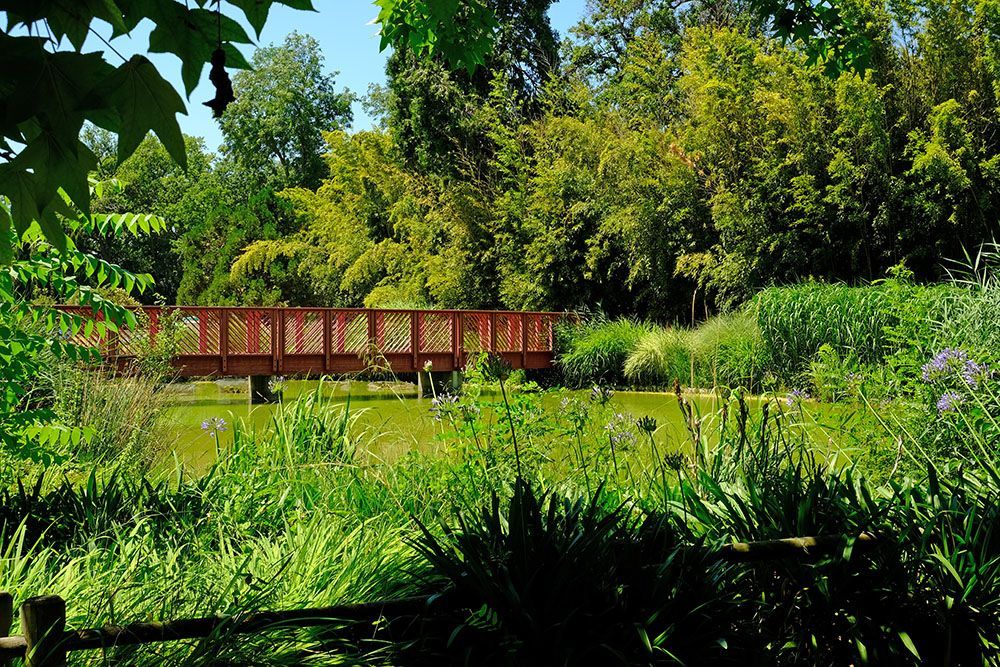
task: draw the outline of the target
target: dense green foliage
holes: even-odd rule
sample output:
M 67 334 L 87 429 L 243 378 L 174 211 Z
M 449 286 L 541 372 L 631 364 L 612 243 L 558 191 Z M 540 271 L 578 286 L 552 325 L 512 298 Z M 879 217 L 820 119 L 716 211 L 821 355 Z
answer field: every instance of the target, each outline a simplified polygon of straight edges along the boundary
M 153 281 L 148 274 L 136 274 L 92 254 L 75 244 L 77 238 L 140 236 L 164 228 L 164 221 L 156 216 L 118 213 L 85 215 L 74 209 L 67 196 L 60 204 L 58 218 L 71 234 L 62 240 L 62 250 L 48 243 L 39 224 L 31 223 L 22 234 L 6 228 L 4 241 L 16 254 L 0 274 L 0 377 L 4 383 L 0 395 L 0 460 L 16 459 L 51 460 L 53 445 L 77 445 L 93 436 L 91 425 L 58 421 L 52 409 L 52 396 L 42 379 L 54 364 L 67 361 L 92 363 L 100 359 L 97 343 L 136 325 L 136 315 L 107 296 L 109 289 L 126 294 L 146 291 Z M 52 307 L 53 302 L 83 306 L 85 314 L 63 312 Z M 116 183 L 95 183 L 93 188 L 101 193 L 117 188 Z M 0 214 L 10 215 L 10 207 L 0 198 Z
M 188 199 L 202 201 L 198 189 L 241 183 L 211 214 L 178 211 L 174 222 L 188 287 L 179 292 L 180 300 L 335 305 L 410 305 L 552 309 L 599 308 L 608 313 L 664 320 L 688 319 L 747 300 L 763 287 L 811 278 L 856 282 L 881 279 L 901 262 L 921 281 L 943 277 L 942 263 L 989 239 L 995 230 L 995 49 L 992 11 L 986 5 L 956 6 L 930 0 L 914 5 L 881 4 L 850 9 L 874 47 L 868 71 L 829 73 L 794 46 L 769 38 L 768 26 L 739 6 L 672 5 L 650 2 L 595 2 L 559 50 L 542 2 L 492 3 L 500 27 L 495 51 L 473 75 L 399 51 L 389 59 L 388 85 L 368 97 L 369 110 L 383 120 L 377 129 L 349 134 L 336 127 L 345 120 L 333 101 L 299 155 L 313 167 L 279 182 L 255 177 L 264 150 L 239 157 L 241 142 L 229 129 L 222 156 Z M 286 217 L 248 204 L 262 199 L 253 188 L 266 188 L 289 206 Z M 313 87 L 330 90 L 314 53 L 301 73 Z M 267 62 L 286 51 L 291 43 L 259 53 Z M 218 219 L 217 231 L 206 232 L 204 219 Z M 270 160 L 275 173 L 283 173 L 280 156 Z M 327 129 L 325 148 L 316 138 Z
M 61 250 L 67 236 L 58 216 L 63 191 L 83 214 L 91 212 L 87 178 L 96 163 L 95 154 L 79 137 L 84 124 L 89 121 L 117 135 L 117 160 L 127 159 L 151 130 L 155 132 L 175 161 L 184 166 L 187 154 L 175 114 L 186 112 L 183 100 L 142 53 L 126 59 L 93 27 L 98 21 L 111 27 L 110 41 L 128 34 L 144 20 L 154 24 L 148 39 L 148 52 L 175 54 L 181 61 L 182 84 L 190 95 L 216 50 L 222 50 L 229 68 L 250 68 L 236 45 L 252 42 L 239 22 L 228 16 L 221 1 L 197 0 L 195 8 L 180 0 L 137 1 L 105 0 L 95 3 L 60 0 L 40 3 L 33 0 L 6 0 L 0 4 L 0 67 L 7 75 L 0 88 L 3 102 L 0 130 L 0 192 L 11 204 L 0 218 L 0 259 L 7 263 L 12 251 L 7 232 L 13 227 L 20 237 L 33 222 L 39 224 L 47 240 Z M 378 1 L 382 50 L 391 45 L 474 71 L 493 46 L 497 19 L 489 7 L 476 0 L 428 5 L 397 0 Z M 227 0 L 226 9 L 237 8 L 259 36 L 275 3 L 303 10 L 314 9 L 311 0 Z M 288 143 L 301 143 L 305 137 L 290 137 L 277 116 L 263 133 L 258 123 L 238 125 L 234 133 L 249 145 L 266 136 L 286 142 L 270 144 L 266 153 L 290 160 L 295 156 L 282 154 Z M 108 51 L 82 52 L 90 33 L 106 44 Z M 302 113 L 309 120 L 327 124 L 320 129 L 332 129 L 336 115 Z M 329 91 L 310 89 L 319 95 L 316 106 L 322 108 L 331 96 Z M 112 54 L 124 61 L 118 68 L 107 62 Z M 215 111 L 220 113 L 233 96 L 229 95 Z M 260 85 L 250 87 L 253 92 L 263 92 Z M 253 84 L 252 74 L 242 82 Z M 221 82 L 213 80 L 218 94 Z
M 235 83 L 244 93 L 220 118 L 225 142 L 217 156 L 175 128 L 181 100 L 140 55 L 115 70 L 100 57 L 58 50 L 62 35 L 78 49 L 92 18 L 106 18 L 118 34 L 145 16 L 155 23 L 149 48 L 180 54 L 189 91 L 213 47 L 205 3 L 115 1 L 70 12 L 61 4 L 2 6 L 12 27 L 45 21 L 52 41 L 0 33 L 0 64 L 16 63 L 1 110 L 0 248 L 8 247 L 0 290 L 0 590 L 67 597 L 71 627 L 434 594 L 434 602 L 405 623 L 295 630 L 235 639 L 224 628 L 206 641 L 114 648 L 81 660 L 135 664 L 583 664 L 994 664 L 1000 645 L 1000 555 L 994 529 L 1000 492 L 1000 291 L 995 255 L 987 248 L 941 285 L 942 262 L 988 239 L 997 218 L 999 15 L 991 2 L 839 5 L 594 0 L 562 47 L 546 16 L 551 0 L 378 1 L 384 46 L 406 44 L 389 58 L 388 84 L 366 100 L 381 125 L 349 134 L 351 93 L 337 91 L 314 39 L 297 34 L 258 51 Z M 568 385 L 593 386 L 589 394 L 540 388 L 488 355 L 475 359 L 464 392 L 434 396 L 437 439 L 402 452 L 380 450 L 348 406 L 332 405 L 323 390 L 280 405 L 265 428 L 210 418 L 201 427 L 218 455 L 204 475 L 167 464 L 160 420 L 171 342 L 169 313 L 155 341 L 135 333 L 139 353 L 128 374 L 95 374 L 96 346 L 135 324 L 131 292 L 149 300 L 221 304 L 571 308 L 606 312 L 558 330 L 558 365 Z M 808 535 L 832 536 L 837 549 L 786 560 L 737 564 L 719 555 L 725 543 Z M 607 384 L 675 385 L 681 433 L 619 408 Z M 230 0 L 259 33 L 271 3 Z M 700 414 L 680 385 L 714 390 L 716 410 Z M 838 404 L 824 424 L 809 413 L 808 395 Z M 89 170 L 123 184 L 82 190 L 79 176 Z M 90 309 L 94 320 L 59 313 L 50 302 L 69 301 Z M 247 41 L 235 21 L 217 17 L 231 42 Z
M 1000 638 L 995 571 L 996 464 L 993 449 L 967 451 L 963 470 L 923 459 L 915 446 L 915 476 L 894 475 L 893 487 L 867 481 L 860 468 L 825 462 L 808 451 L 823 445 L 798 425 L 798 409 L 774 401 L 752 408 L 736 393 L 722 398 L 718 413 L 699 414 L 680 396 L 689 431 L 678 438 L 640 415 L 622 415 L 609 392 L 566 396 L 560 412 L 542 410 L 540 396 L 514 392 L 508 402 L 471 394 L 435 402 L 442 429 L 435 453 L 410 452 L 389 462 L 371 454 L 346 407 L 325 401 L 320 390 L 278 410 L 265 430 L 233 423 L 233 440 L 206 475 L 161 481 L 116 475 L 11 490 L 0 497 L 4 557 L 0 559 L 0 585 L 20 598 L 55 590 L 69 599 L 70 625 L 312 606 L 434 592 L 446 595 L 407 631 L 339 633 L 279 629 L 265 635 L 237 638 L 221 632 L 207 641 L 116 648 L 94 660 L 126 659 L 132 664 L 295 664 L 307 653 L 314 664 L 333 664 L 358 651 L 369 664 L 460 662 L 507 665 L 542 653 L 555 664 L 596 655 L 609 664 L 676 664 L 710 656 L 714 664 L 814 664 L 982 664 Z M 814 557 L 741 564 L 724 562 L 713 555 L 722 543 L 792 535 L 844 535 L 841 547 Z M 977 396 L 994 415 L 1000 395 L 985 385 Z M 875 548 L 863 550 L 852 538 L 866 531 L 879 536 Z M 203 437 L 214 437 L 229 425 L 214 419 Z M 526 478 L 516 479 L 517 460 Z

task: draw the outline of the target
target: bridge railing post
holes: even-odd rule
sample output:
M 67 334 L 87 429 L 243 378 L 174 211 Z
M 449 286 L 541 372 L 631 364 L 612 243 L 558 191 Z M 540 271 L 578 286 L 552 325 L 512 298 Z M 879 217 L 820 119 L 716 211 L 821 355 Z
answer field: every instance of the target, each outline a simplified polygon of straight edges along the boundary
M 461 368 L 463 340 L 463 335 L 462 316 L 461 312 L 454 311 L 450 313 L 452 328 L 452 338 L 453 364 L 456 371 Z
M 374 312 L 369 310 L 366 314 L 367 334 L 367 346 L 369 351 L 374 349 L 375 345 L 375 325 Z
M 330 310 L 322 310 L 322 345 L 324 360 L 324 372 L 330 372 L 332 360 L 332 333 L 331 329 L 333 320 Z
M 521 338 L 521 346 L 522 368 L 527 368 L 528 338 L 528 331 L 527 327 L 528 321 L 528 315 L 522 312 L 519 316 L 520 320 Z
M 284 337 L 284 319 L 283 310 L 279 308 L 271 308 L 271 340 L 273 364 L 272 368 L 274 373 L 280 373 L 283 369 Z
M 410 346 L 412 354 L 413 364 L 414 370 L 419 372 L 421 370 L 418 366 L 419 361 L 420 343 L 420 335 L 419 331 L 420 327 L 418 311 L 410 311 Z
M 229 309 L 222 309 L 220 316 L 220 333 L 219 340 L 221 359 L 221 371 L 223 375 L 228 373 L 229 332 L 229 317 L 230 313 Z

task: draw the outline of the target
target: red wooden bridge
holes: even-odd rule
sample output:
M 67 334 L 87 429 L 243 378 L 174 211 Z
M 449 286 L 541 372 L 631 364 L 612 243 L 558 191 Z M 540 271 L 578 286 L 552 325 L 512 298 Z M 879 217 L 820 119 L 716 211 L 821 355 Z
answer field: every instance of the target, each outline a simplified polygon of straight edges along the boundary
M 546 312 L 306 308 L 182 307 L 145 307 L 137 312 L 140 325 L 136 330 L 125 330 L 104 339 L 78 337 L 78 342 L 100 347 L 106 362 L 125 369 L 144 345 L 160 336 L 169 335 L 175 352 L 173 364 L 181 376 L 242 376 L 343 374 L 378 368 L 398 373 L 422 372 L 429 363 L 433 371 L 452 371 L 464 368 L 469 357 L 485 351 L 502 356 L 513 368 L 538 369 L 551 367 L 553 360 L 553 327 L 565 314 Z M 89 309 L 64 307 L 65 311 L 89 317 Z

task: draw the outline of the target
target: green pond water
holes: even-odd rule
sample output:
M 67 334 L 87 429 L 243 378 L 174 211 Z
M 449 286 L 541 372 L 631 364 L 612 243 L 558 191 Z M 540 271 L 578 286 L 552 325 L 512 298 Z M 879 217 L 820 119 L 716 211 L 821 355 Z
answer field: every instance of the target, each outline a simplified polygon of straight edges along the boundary
M 389 459 L 413 448 L 431 448 L 442 428 L 430 412 L 431 400 L 418 397 L 415 386 L 403 383 L 370 383 L 354 381 L 324 384 L 334 401 L 350 404 L 351 413 L 356 415 L 355 431 L 370 452 Z M 260 429 L 267 428 L 276 405 L 248 406 L 245 381 L 179 383 L 168 388 L 171 396 L 163 427 L 167 446 L 180 461 L 195 468 L 206 468 L 215 458 L 214 438 L 202 429 L 202 421 L 220 416 L 228 423 L 242 419 Z M 854 433 L 863 416 L 856 410 L 846 410 L 842 407 L 806 402 L 796 413 L 798 420 L 806 426 L 810 436 L 822 449 L 848 451 L 855 443 Z M 653 416 L 660 425 L 659 435 L 667 441 L 684 442 L 686 430 L 676 396 L 671 393 L 641 392 L 616 392 L 611 400 L 617 410 L 637 417 Z M 290 381 L 284 395 L 286 402 L 315 389 L 316 381 Z M 713 413 L 718 405 L 718 398 L 708 395 L 691 395 L 687 397 L 703 415 Z M 543 396 L 543 405 L 557 412 L 562 394 L 549 393 Z M 220 445 L 231 443 L 232 431 L 231 426 L 220 436 Z M 759 409 L 764 399 L 751 401 L 751 409 Z

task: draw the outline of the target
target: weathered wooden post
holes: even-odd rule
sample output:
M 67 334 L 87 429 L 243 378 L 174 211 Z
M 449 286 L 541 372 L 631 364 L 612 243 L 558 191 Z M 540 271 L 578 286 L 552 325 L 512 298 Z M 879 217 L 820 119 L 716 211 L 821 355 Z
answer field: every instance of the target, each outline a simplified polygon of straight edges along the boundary
M 25 662 L 26 667 L 64 667 L 66 663 L 66 652 L 64 640 L 66 613 L 66 605 L 64 600 L 57 596 L 44 596 L 26 599 L 21 608 L 21 631 L 26 643 Z

